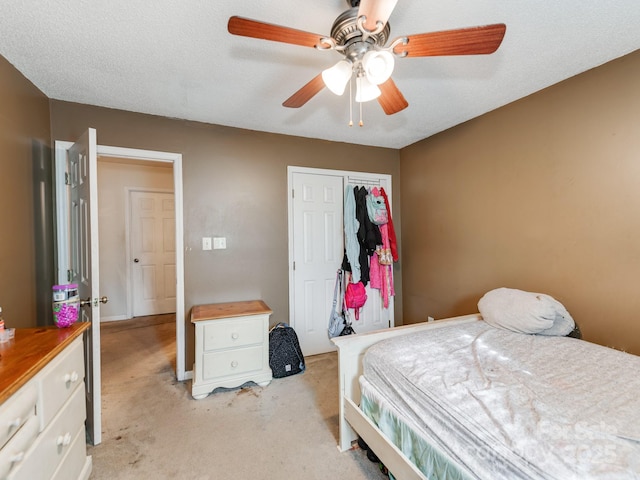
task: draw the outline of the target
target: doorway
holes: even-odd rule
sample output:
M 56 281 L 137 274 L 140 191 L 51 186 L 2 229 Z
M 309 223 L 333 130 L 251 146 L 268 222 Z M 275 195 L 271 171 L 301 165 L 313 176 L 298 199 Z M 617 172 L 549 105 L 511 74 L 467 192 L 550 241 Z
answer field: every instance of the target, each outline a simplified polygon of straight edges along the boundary
M 101 307 L 101 322 L 107 322 L 127 320 L 136 317 L 176 312 L 176 284 L 175 213 L 172 164 L 151 161 L 141 162 L 127 158 L 116 158 L 99 155 L 97 163 L 100 283 L 103 294 L 108 296 L 109 302 Z
M 172 185 L 174 196 L 175 222 L 175 284 L 176 288 L 175 309 L 176 352 L 175 367 L 176 380 L 183 381 L 191 377 L 185 369 L 185 346 L 184 276 L 183 237 L 183 204 L 182 181 L 182 155 L 177 153 L 143 150 L 128 148 L 97 145 L 97 155 L 102 159 L 109 159 L 130 164 L 163 166 L 171 171 Z M 58 245 L 62 246 L 58 252 L 58 283 L 67 283 L 67 273 L 69 262 L 69 252 L 64 246 L 69 244 L 69 222 L 65 209 L 58 209 L 57 214 L 58 236 Z M 66 167 L 66 152 L 74 143 L 56 140 L 56 169 L 57 203 L 63 206 L 68 202 L 65 177 Z M 115 315 L 111 320 L 120 320 L 132 317 L 128 310 L 126 314 Z M 128 274 L 120 277 L 122 283 L 127 282 Z M 123 210 L 119 210 L 113 214 L 123 216 Z M 103 203 L 106 207 L 111 203 L 111 199 Z

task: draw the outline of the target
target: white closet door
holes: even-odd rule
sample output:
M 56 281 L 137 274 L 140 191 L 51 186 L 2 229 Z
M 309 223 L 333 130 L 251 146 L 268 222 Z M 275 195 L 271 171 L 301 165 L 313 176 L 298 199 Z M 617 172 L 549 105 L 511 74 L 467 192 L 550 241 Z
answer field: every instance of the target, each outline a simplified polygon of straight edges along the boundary
M 295 173 L 293 177 L 294 213 L 293 219 L 294 255 L 294 311 L 295 327 L 304 355 L 313 355 L 330 351 L 334 348 L 327 335 L 327 327 L 331 307 L 336 274 L 343 256 L 342 226 L 343 208 L 343 177 L 336 176 Z

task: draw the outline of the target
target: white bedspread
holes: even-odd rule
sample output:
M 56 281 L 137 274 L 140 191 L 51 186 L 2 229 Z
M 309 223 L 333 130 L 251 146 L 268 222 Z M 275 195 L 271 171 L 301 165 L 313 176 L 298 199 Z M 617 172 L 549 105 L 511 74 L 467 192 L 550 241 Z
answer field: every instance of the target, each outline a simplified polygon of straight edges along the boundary
M 560 480 L 593 478 L 604 479 L 640 478 L 640 357 L 624 353 L 572 338 L 526 335 L 495 328 L 481 321 L 406 335 L 381 342 L 369 348 L 364 359 L 364 377 L 377 388 L 392 411 L 404 413 L 413 429 L 456 461 L 473 477 L 486 479 L 551 478 Z

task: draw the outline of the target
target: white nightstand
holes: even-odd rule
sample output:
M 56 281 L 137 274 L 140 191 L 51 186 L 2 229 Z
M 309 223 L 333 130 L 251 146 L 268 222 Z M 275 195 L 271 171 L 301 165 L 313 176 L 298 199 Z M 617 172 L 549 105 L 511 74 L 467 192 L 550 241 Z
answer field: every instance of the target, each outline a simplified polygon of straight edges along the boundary
M 218 387 L 234 388 L 251 381 L 261 386 L 267 386 L 272 378 L 272 372 L 269 366 L 269 347 L 268 338 L 269 320 L 272 310 L 261 300 L 247 301 L 193 306 L 191 314 L 191 321 L 195 326 L 195 360 L 192 387 L 192 396 L 196 399 L 202 399 Z

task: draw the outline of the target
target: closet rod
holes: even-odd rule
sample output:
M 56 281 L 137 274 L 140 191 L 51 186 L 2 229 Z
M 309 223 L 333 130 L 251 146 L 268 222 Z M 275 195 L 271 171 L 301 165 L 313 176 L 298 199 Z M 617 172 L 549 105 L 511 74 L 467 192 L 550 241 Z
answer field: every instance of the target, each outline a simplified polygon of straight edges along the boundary
M 378 179 L 365 179 L 354 177 L 348 177 L 348 183 L 353 185 L 372 186 L 380 186 L 380 180 Z

